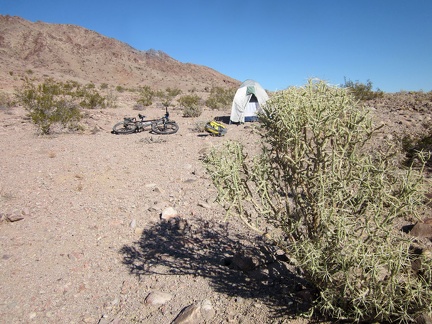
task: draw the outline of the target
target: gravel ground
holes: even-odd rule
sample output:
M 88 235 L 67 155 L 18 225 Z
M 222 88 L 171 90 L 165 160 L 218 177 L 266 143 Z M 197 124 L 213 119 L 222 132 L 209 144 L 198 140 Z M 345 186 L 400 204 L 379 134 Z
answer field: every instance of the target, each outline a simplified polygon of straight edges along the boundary
M 198 118 L 183 118 L 179 110 L 173 109 L 170 116 L 181 125 L 178 133 L 171 135 L 155 135 L 148 132 L 122 136 L 111 134 L 112 126 L 126 116 L 135 116 L 139 113 L 126 104 L 119 108 L 87 111 L 84 134 L 56 134 L 48 136 L 37 136 L 35 127 L 26 119 L 23 107 L 0 108 L 0 217 L 0 323 L 254 323 L 308 323 L 298 315 L 307 309 L 311 296 L 307 286 L 278 251 L 273 250 L 253 233 L 247 231 L 237 219 L 224 220 L 224 210 L 215 202 L 216 191 L 200 159 L 210 147 L 231 139 L 238 140 L 251 148 L 258 140 L 253 125 L 227 125 L 228 132 L 222 139 L 195 131 L 198 124 L 229 113 L 206 111 Z M 374 139 L 377 148 L 406 134 L 424 134 L 430 127 L 430 110 L 407 106 L 406 101 L 387 99 L 382 102 L 371 102 L 370 106 L 377 125 L 382 123 L 386 125 Z M 170 206 L 180 217 L 161 221 L 161 215 Z M 150 118 L 160 117 L 164 111 L 159 108 L 148 108 L 143 112 Z
M 127 107 L 90 111 L 85 134 L 56 134 L 48 136 L 37 136 L 35 127 L 26 119 L 23 108 L 0 109 L 0 149 L 1 153 L 0 212 L 3 216 L 22 220 L 0 222 L 0 323 L 166 323 L 188 323 L 306 323 L 301 319 L 294 319 L 308 300 L 295 293 L 305 291 L 301 281 L 254 234 L 249 232 L 234 218 L 224 222 L 224 210 L 215 202 L 216 192 L 199 157 L 209 148 L 232 138 L 254 144 L 257 139 L 251 126 L 228 125 L 228 134 L 222 139 L 193 131 L 198 122 L 221 116 L 210 111 L 195 119 L 183 118 L 180 111 L 172 110 L 171 117 L 181 125 L 177 134 L 160 136 L 145 132 L 123 136 L 111 135 L 111 127 L 125 115 L 134 116 L 139 113 Z M 181 220 L 162 221 L 159 216 L 168 207 L 174 208 Z M 144 113 L 149 117 L 161 117 L 163 110 L 149 107 Z

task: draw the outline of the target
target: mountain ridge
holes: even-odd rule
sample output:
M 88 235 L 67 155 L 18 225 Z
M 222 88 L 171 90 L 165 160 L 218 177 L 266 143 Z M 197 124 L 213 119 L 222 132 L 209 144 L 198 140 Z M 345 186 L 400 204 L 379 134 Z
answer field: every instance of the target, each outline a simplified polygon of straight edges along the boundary
M 50 77 L 61 80 L 70 79 L 83 83 L 88 83 L 118 85 L 125 87 L 146 86 L 156 89 L 164 89 L 168 87 L 175 87 L 182 90 L 195 89 L 199 90 L 213 86 L 228 87 L 237 87 L 241 82 L 208 67 L 190 63 L 181 63 L 160 50 L 140 51 L 123 42 L 77 25 L 45 23 L 40 21 L 32 22 L 18 16 L 0 15 L 0 67 L 1 71 L 0 88 L 9 89 L 19 82 L 19 76 L 31 74 L 35 78 Z

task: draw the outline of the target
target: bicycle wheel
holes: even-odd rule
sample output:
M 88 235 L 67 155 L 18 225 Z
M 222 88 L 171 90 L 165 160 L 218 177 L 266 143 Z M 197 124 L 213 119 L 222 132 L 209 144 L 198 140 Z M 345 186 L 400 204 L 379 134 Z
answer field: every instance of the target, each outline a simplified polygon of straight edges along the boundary
M 159 123 L 153 123 L 152 126 L 152 130 L 154 133 L 161 134 L 173 134 L 177 132 L 179 128 L 178 124 L 176 122 L 172 121 L 164 123 L 157 124 Z
M 129 123 L 119 122 L 113 126 L 113 133 L 122 135 L 135 133 L 137 129 L 137 127 L 135 123 Z

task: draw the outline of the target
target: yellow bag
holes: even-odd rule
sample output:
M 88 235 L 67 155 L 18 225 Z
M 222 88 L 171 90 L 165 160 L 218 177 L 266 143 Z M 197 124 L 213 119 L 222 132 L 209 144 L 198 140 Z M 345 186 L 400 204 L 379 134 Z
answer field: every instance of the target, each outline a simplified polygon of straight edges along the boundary
M 226 134 L 227 130 L 225 126 L 215 121 L 211 121 L 206 124 L 205 129 L 208 132 L 212 135 L 218 136 L 222 136 Z

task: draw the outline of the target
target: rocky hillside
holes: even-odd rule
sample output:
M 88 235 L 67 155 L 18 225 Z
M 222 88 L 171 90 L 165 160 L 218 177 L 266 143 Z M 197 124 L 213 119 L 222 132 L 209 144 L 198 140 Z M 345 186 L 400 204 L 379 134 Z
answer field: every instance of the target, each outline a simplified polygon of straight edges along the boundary
M 124 43 L 78 26 L 63 24 L 50 24 L 42 22 L 31 22 L 19 17 L 5 16 L 0 15 L 0 89 L 9 90 L 20 83 L 20 76 L 27 75 L 38 78 L 46 76 L 62 80 L 74 80 L 84 83 L 92 82 L 96 84 L 106 83 L 115 86 L 139 86 L 147 85 L 155 89 L 164 89 L 168 87 L 176 87 L 183 90 L 192 89 L 200 90 L 210 86 L 234 87 L 238 86 L 239 82 L 208 67 L 187 63 L 182 63 L 172 58 L 164 52 L 156 50 L 139 51 Z

